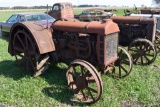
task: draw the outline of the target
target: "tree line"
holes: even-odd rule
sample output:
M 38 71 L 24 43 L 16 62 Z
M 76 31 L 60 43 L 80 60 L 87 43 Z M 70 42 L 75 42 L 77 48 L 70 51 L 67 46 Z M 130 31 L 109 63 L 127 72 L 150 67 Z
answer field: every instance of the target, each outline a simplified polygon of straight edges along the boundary
M 13 9 L 47 9 L 47 6 L 29 6 L 31 7 L 23 6 L 15 6 L 13 7 L 0 7 L 0 10 Z M 101 5 L 90 5 L 84 4 L 86 5 L 82 5 L 76 6 L 78 5 L 73 5 L 73 7 L 96 7 L 103 6 Z M 48 9 L 52 8 L 52 6 L 48 6 Z M 102 7 L 106 7 L 106 5 L 103 5 L 104 6 Z
M 25 6 L 15 6 L 13 7 L 0 7 L 0 10 L 13 9 L 47 9 L 47 6 L 33 6 L 29 7 Z M 48 8 L 51 8 L 53 6 L 48 6 Z

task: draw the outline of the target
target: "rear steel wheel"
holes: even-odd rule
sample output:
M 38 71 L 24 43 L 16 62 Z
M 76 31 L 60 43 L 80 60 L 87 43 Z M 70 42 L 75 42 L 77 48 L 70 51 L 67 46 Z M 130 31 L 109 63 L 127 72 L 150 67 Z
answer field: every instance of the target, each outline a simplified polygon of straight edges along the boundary
M 115 71 L 113 72 L 115 77 L 117 78 L 121 78 L 125 77 L 130 74 L 130 71 L 131 73 L 133 63 L 132 58 L 128 51 L 124 48 L 121 46 L 119 46 L 118 49 L 118 57 L 119 57 L 117 61 L 115 63 Z
M 83 60 L 78 59 L 71 62 L 71 63 L 67 72 L 66 76 L 68 81 L 68 85 L 69 85 L 72 91 L 77 99 L 76 101 L 80 102 L 89 103 L 93 103 L 97 101 L 98 101 L 101 96 L 102 92 L 102 81 L 100 76 L 95 68 L 89 63 Z
M 38 49 L 36 45 L 34 40 L 32 38 L 30 33 L 25 29 L 19 28 L 14 34 L 13 46 L 15 58 L 16 58 L 16 62 L 17 62 L 19 66 L 26 66 L 26 70 L 28 71 L 31 67 L 33 71 L 34 69 L 34 77 L 36 77 L 46 70 L 48 67 L 47 61 L 49 57 L 48 54 L 42 55 L 39 54 Z
M 159 53 L 160 51 L 160 31 L 156 31 L 155 39 L 154 43 L 156 48 L 156 52 Z
M 153 44 L 148 40 L 146 39 L 138 39 L 134 40 L 129 46 L 128 49 L 133 58 L 133 62 L 136 64 L 143 64 L 141 65 L 152 64 L 150 63 L 154 62 L 155 59 L 157 54 L 156 55 L 156 51 Z

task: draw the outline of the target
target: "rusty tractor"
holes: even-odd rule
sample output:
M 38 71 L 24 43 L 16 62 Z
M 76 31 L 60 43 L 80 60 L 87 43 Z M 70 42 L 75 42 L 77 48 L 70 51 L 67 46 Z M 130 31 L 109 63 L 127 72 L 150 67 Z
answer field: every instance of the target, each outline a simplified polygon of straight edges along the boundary
M 60 62 L 66 63 L 69 67 L 66 73 L 66 77 L 70 88 L 74 94 L 76 99 L 75 101 L 78 101 L 86 103 L 93 103 L 99 100 L 102 94 L 103 87 L 102 82 L 100 75 L 106 73 L 113 74 L 114 77 L 118 78 L 122 78 L 130 74 L 132 67 L 132 58 L 128 51 L 122 47 L 118 47 L 118 35 L 119 29 L 118 25 L 111 20 L 107 19 L 102 22 L 95 22 L 97 21 L 89 22 L 78 22 L 70 21 L 58 20 L 53 23 L 50 28 L 45 28 L 39 24 L 35 22 L 28 22 L 18 23 L 14 24 L 11 30 L 9 41 L 9 45 L 8 50 L 10 54 L 16 58 L 16 61 L 20 66 L 25 65 L 27 70 L 32 67 L 34 78 L 45 72 L 50 65 L 55 63 Z
M 111 19 L 116 23 L 117 23 L 120 29 L 119 36 L 119 44 L 123 46 L 129 46 L 128 49 L 130 51 L 133 58 L 134 63 L 137 64 L 141 64 L 146 65 L 150 64 L 155 61 L 156 55 L 156 50 L 154 44 L 153 44 L 155 40 L 156 25 L 157 22 L 155 18 L 151 17 L 149 18 L 141 16 L 137 17 L 129 16 L 113 16 L 115 17 L 108 15 L 110 16 L 106 17 Z M 57 19 L 70 20 L 72 19 L 72 21 L 74 20 L 79 21 L 75 19 L 73 14 L 70 17 L 70 13 L 73 13 L 72 5 L 71 3 L 66 2 L 64 3 L 57 3 L 53 5 L 52 13 L 57 14 L 55 11 L 53 11 L 55 7 L 59 7 L 58 13 L 59 14 L 61 13 Z M 68 5 L 70 5 L 68 9 L 68 13 L 64 12 L 66 11 L 65 7 L 66 3 Z M 69 14 L 68 17 L 64 17 L 63 18 L 62 13 Z M 138 12 L 137 7 L 134 5 L 136 12 Z M 54 17 L 54 15 L 50 14 L 50 15 Z M 158 45 L 160 42 L 158 41 L 157 42 Z M 60 7 L 63 7 L 62 10 Z M 159 34 L 160 32 L 158 33 L 157 31 L 157 34 Z M 160 40 L 160 39 L 157 39 L 156 40 Z M 156 46 L 158 46 L 160 47 L 159 45 Z M 101 21 L 100 19 L 99 21 Z M 157 35 L 156 37 L 157 38 Z M 134 49 L 135 48 L 137 49 Z
M 147 13 L 147 9 L 145 14 L 143 13 L 143 14 L 130 14 L 130 16 L 141 16 L 141 17 L 155 17 L 157 19 L 157 25 L 156 25 L 156 35 L 155 35 L 155 41 L 154 41 L 155 43 L 154 43 L 156 47 L 156 50 L 158 54 L 160 52 L 160 15 L 158 14 L 158 10 L 160 12 L 160 9 L 156 9 L 155 11 L 154 9 L 152 11 L 150 10 L 149 11 L 151 11 L 151 12 L 149 12 Z M 147 13 L 147 14 L 146 13 Z
M 160 8 L 145 8 L 140 10 L 141 12 L 139 13 L 144 14 L 159 14 L 160 12 Z
M 151 64 L 155 59 L 157 54 L 156 55 L 156 50 L 154 44 L 155 39 L 156 25 L 157 21 L 155 17 L 151 17 L 133 16 L 117 16 L 109 18 L 111 19 L 116 23 L 117 23 L 120 29 L 119 38 L 120 45 L 124 46 L 128 46 L 128 49 L 133 58 L 133 62 L 136 64 L 143 64 L 143 65 L 147 64 Z

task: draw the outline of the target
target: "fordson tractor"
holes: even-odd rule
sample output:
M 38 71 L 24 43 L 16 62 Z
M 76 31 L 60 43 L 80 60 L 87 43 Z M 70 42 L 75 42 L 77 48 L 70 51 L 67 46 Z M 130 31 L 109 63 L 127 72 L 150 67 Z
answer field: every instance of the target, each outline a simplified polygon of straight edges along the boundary
M 68 64 L 68 69 L 66 72 L 66 77 L 70 88 L 74 94 L 77 100 L 78 101 L 86 103 L 93 103 L 99 100 L 102 94 L 103 87 L 102 82 L 101 75 L 107 73 L 111 74 L 116 78 L 122 78 L 130 74 L 132 67 L 132 58 L 126 49 L 119 47 L 118 37 L 119 29 L 118 25 L 111 20 L 112 19 L 108 19 L 101 22 L 94 21 L 92 22 L 68 21 L 64 20 L 58 20 L 53 23 L 50 27 L 45 28 L 37 22 L 26 22 L 18 23 L 14 24 L 11 30 L 11 35 L 10 33 L 8 52 L 13 56 L 15 56 L 18 65 L 26 67 L 27 70 L 33 70 L 33 76 L 36 77 L 44 72 L 48 70 L 46 69 L 53 64 L 60 62 Z

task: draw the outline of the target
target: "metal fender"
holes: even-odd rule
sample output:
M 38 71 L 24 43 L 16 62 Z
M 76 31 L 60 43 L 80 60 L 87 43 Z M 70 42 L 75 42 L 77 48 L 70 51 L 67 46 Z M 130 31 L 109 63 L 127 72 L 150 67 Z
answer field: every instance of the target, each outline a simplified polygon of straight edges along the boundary
M 50 52 L 55 51 L 55 46 L 52 38 L 52 34 L 51 30 L 44 27 L 40 24 L 36 22 L 23 22 L 21 23 L 15 23 L 12 27 L 10 33 L 9 41 L 8 52 L 12 55 L 14 55 L 13 48 L 13 42 L 14 36 L 17 31 L 17 30 L 21 30 L 25 32 L 35 41 L 32 41 L 36 43 L 35 44 L 38 48 L 39 53 L 42 54 Z

